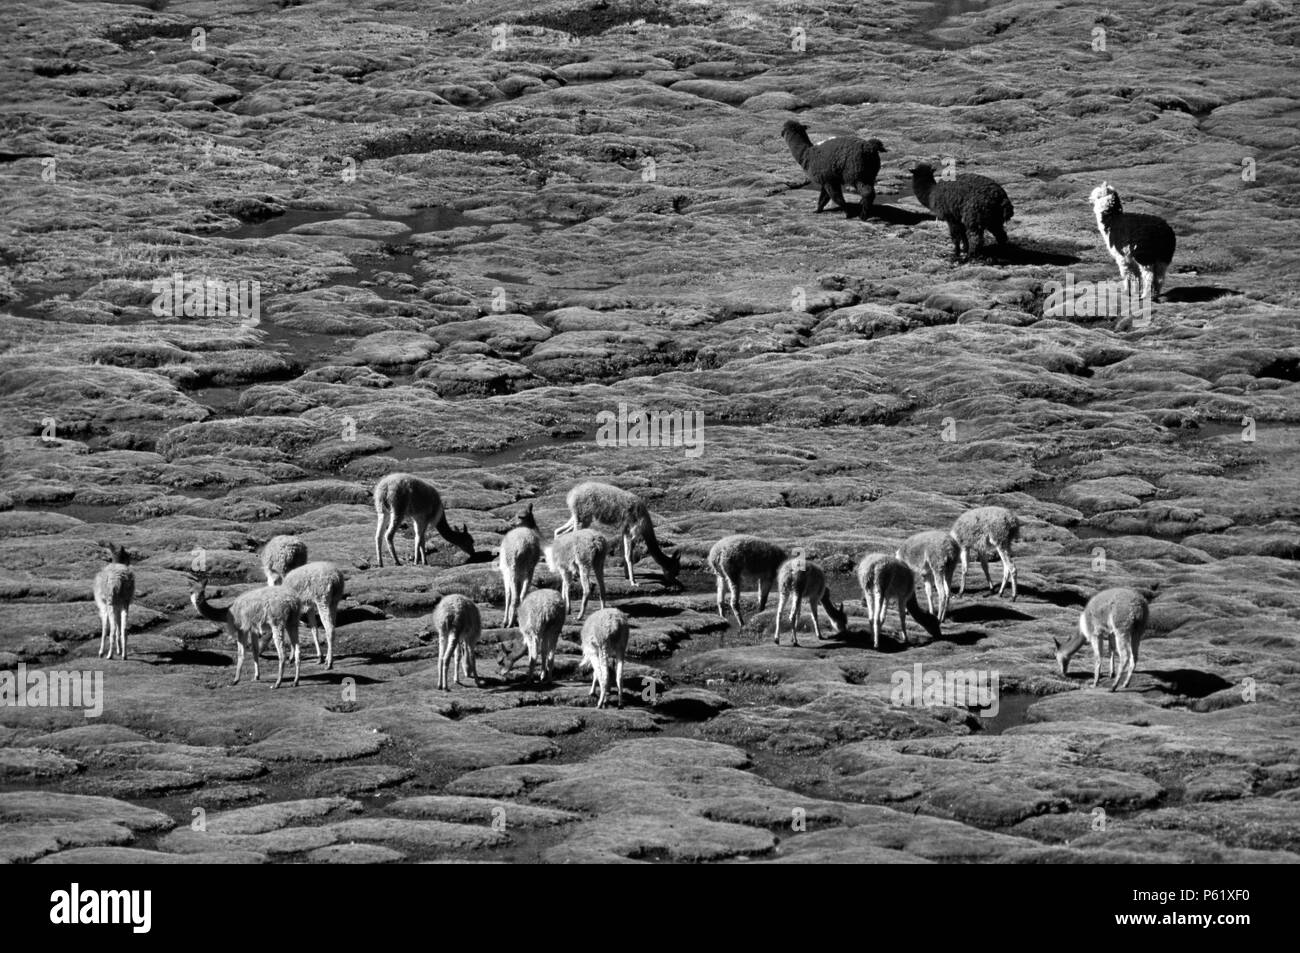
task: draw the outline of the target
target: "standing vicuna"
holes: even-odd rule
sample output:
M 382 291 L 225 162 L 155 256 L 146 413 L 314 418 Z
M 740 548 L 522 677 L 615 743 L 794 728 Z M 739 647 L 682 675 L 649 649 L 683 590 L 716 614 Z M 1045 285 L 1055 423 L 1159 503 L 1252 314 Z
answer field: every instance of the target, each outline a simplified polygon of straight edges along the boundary
M 518 611 L 519 627 L 522 638 L 522 647 L 512 654 L 503 642 L 498 648 L 498 674 L 503 677 L 523 655 L 527 654 L 529 658 L 527 680 L 532 682 L 535 663 L 540 659 L 543 681 L 549 682 L 552 676 L 554 655 L 569 610 L 560 594 L 550 588 L 532 591 L 523 601 Z
M 125 549 L 110 542 L 107 546 L 110 556 L 110 562 L 98 572 L 93 582 L 93 596 L 101 621 L 101 640 L 97 656 L 112 659 L 115 649 L 119 650 L 121 659 L 126 660 L 126 652 L 129 608 L 134 596 L 135 580 L 133 572 L 129 567 L 129 555 Z
M 265 587 L 244 592 L 224 609 L 219 609 L 208 604 L 205 597 L 206 579 L 194 578 L 190 586 L 191 600 L 197 610 L 204 618 L 222 625 L 235 642 L 237 651 L 235 679 L 231 684 L 238 684 L 246 651 L 251 654 L 255 681 L 260 680 L 259 656 L 267 631 L 273 641 L 278 659 L 277 679 L 272 688 L 278 688 L 282 682 L 284 671 L 284 645 L 286 641 L 290 647 L 294 666 L 293 686 L 298 686 L 300 653 L 299 644 L 300 600 L 296 593 L 281 587 Z
M 906 614 L 910 614 L 933 638 L 941 637 L 941 630 L 937 618 L 921 610 L 915 598 L 915 576 L 904 561 L 886 554 L 867 554 L 857 567 L 857 576 L 872 625 L 873 647 L 878 649 L 880 630 L 889 602 L 896 602 L 899 610 L 901 641 L 907 645 Z
M 636 586 L 633 568 L 633 540 L 642 541 L 652 559 L 661 567 L 668 582 L 673 584 L 680 571 L 680 553 L 666 554 L 660 549 L 647 506 L 635 494 L 610 485 L 597 482 L 584 482 L 572 488 L 565 499 L 572 517 L 554 532 L 555 537 L 596 523 L 614 528 L 622 538 L 625 561 L 629 583 Z
M 381 541 L 385 541 L 395 564 L 401 565 L 394 547 L 394 539 L 397 529 L 408 516 L 412 519 L 415 535 L 413 563 L 427 565 L 425 543 L 428 526 L 431 522 L 440 535 L 471 557 L 475 555 L 474 542 L 464 523 L 457 529 L 448 524 L 440 495 L 432 485 L 408 473 L 395 473 L 383 477 L 374 488 L 373 497 L 377 520 L 375 547 L 378 566 L 383 567 Z
M 345 577 L 335 564 L 318 560 L 293 569 L 283 578 L 283 588 L 299 594 L 301 618 L 311 618 L 313 639 L 316 650 L 317 662 L 322 661 L 318 633 L 318 623 L 324 628 L 326 640 L 326 655 L 324 661 L 326 669 L 332 669 L 333 645 L 338 605 L 344 596 Z
M 308 559 L 308 551 L 306 545 L 297 537 L 289 535 L 277 535 L 269 540 L 261 553 L 261 562 L 269 586 L 277 586 L 288 572 L 307 563 Z
M 438 637 L 439 649 L 438 690 L 448 691 L 447 678 L 448 665 L 452 667 L 455 684 L 460 685 L 460 667 L 457 663 L 459 656 L 463 658 L 466 675 L 473 677 L 476 688 L 479 684 L 474 651 L 481 633 L 481 617 L 477 605 L 465 595 L 449 594 L 440 600 L 433 614 L 432 627 Z
M 960 549 L 950 533 L 940 530 L 918 533 L 908 538 L 895 553 L 895 557 L 903 561 L 922 582 L 929 612 L 934 614 L 934 602 L 931 591 L 932 584 L 939 601 L 938 620 L 945 621 L 951 597 L 951 585 L 953 573 L 960 558 Z
M 958 547 L 961 570 L 961 582 L 959 593 L 964 595 L 969 553 L 974 550 L 992 591 L 993 585 L 988 567 L 988 549 L 992 549 L 1001 561 L 1003 572 L 997 595 L 1001 595 L 1010 580 L 1013 603 L 1017 597 L 1016 569 L 1012 558 L 1012 545 L 1019 538 L 1020 526 L 1018 517 L 1009 509 L 998 506 L 986 506 L 972 509 L 959 516 L 949 532 Z
M 561 592 L 567 614 L 571 604 L 571 588 L 576 578 L 580 587 L 581 603 L 576 619 L 583 619 L 588 603 L 590 586 L 593 579 L 598 591 L 601 609 L 606 608 L 605 599 L 604 569 L 610 545 L 603 535 L 594 530 L 581 529 L 557 538 L 551 544 L 544 546 L 543 551 L 549 570 L 559 576 L 561 581 Z
M 1065 677 L 1070 659 L 1087 640 L 1094 655 L 1094 674 L 1091 686 L 1095 688 L 1099 682 L 1101 663 L 1101 644 L 1104 638 L 1109 648 L 1111 692 L 1128 687 L 1135 669 L 1141 640 L 1149 618 L 1149 606 L 1142 594 L 1130 588 L 1111 588 L 1093 595 L 1080 615 L 1078 630 L 1066 645 L 1057 644 L 1056 657 L 1060 673 Z M 1115 674 L 1115 656 L 1117 647 L 1120 658 L 1120 675 Z
M 783 610 L 787 599 L 791 599 L 792 646 L 798 646 L 797 636 L 800 604 L 803 599 L 807 600 L 814 632 L 818 640 L 822 640 L 817 611 L 820 603 L 830 620 L 834 634 L 841 635 L 847 631 L 847 616 L 842 603 L 836 606 L 830 596 L 823 571 L 815 564 L 806 560 L 802 552 L 796 551 L 794 557 L 782 563 L 777 576 L 778 599 L 774 643 L 779 645 L 780 641 Z
M 753 535 L 737 534 L 722 538 L 711 548 L 706 562 L 715 575 L 717 607 L 720 619 L 726 619 L 723 607 L 724 587 L 729 597 L 728 602 L 739 627 L 743 627 L 744 621 L 740 607 L 739 592 L 745 582 L 758 583 L 759 612 L 765 610 L 768 596 L 776 580 L 780 567 L 788 558 L 787 552 L 781 547 Z
M 531 503 L 517 518 L 515 527 L 509 530 L 503 539 L 499 555 L 499 566 L 505 590 L 505 605 L 503 627 L 509 627 L 515 624 L 520 603 L 528 593 L 534 571 L 541 558 L 541 539 L 533 513 L 533 507 Z
M 583 655 L 583 665 L 590 664 L 593 669 L 593 683 L 588 697 L 594 696 L 599 685 L 600 692 L 597 708 L 605 707 L 612 667 L 617 694 L 617 708 L 623 708 L 623 666 L 630 633 L 628 617 L 621 610 L 611 608 L 596 611 L 585 622 L 581 631 L 581 640 Z

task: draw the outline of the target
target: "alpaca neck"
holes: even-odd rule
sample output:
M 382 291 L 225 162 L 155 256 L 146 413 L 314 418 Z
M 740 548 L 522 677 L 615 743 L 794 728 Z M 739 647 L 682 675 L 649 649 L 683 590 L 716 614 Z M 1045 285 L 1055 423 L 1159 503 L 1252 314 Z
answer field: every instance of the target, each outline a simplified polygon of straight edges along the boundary
M 798 133 L 792 132 L 785 138 L 792 155 L 801 167 L 806 167 L 806 160 L 812 147 L 812 143 L 805 133 Z
M 672 570 L 673 564 L 659 546 L 651 521 L 648 516 L 642 518 L 638 525 L 639 533 L 651 558 L 662 568 Z
M 935 184 L 933 180 L 918 180 L 914 179 L 913 184 L 914 195 L 921 204 L 927 208 L 930 208 L 930 202 L 933 189 Z

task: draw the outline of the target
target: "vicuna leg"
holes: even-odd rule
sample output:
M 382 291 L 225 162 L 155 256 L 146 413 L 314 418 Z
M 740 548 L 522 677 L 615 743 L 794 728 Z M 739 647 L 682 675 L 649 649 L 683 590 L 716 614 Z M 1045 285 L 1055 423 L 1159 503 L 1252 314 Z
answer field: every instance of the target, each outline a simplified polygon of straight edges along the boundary
M 819 641 L 824 639 L 820 630 L 818 618 L 818 602 L 810 600 L 810 612 L 812 625 L 815 636 Z
M 923 586 L 927 601 L 927 608 L 930 613 L 934 614 L 933 602 L 931 596 L 931 579 L 929 574 L 923 574 L 922 577 Z
M 111 657 L 112 644 L 109 640 L 110 618 L 112 611 L 110 607 L 100 606 L 99 611 L 101 619 L 101 640 L 98 653 L 99 658 L 104 656 L 106 644 Z
M 798 646 L 797 634 L 798 630 L 802 599 L 802 595 L 796 591 L 793 597 L 793 602 L 791 614 L 792 632 L 792 646 Z M 778 619 L 780 615 L 780 606 L 778 606 Z M 813 608 L 815 614 L 815 604 Z
M 126 646 L 128 626 L 128 615 L 129 609 L 125 607 L 121 610 L 117 634 L 121 658 L 124 661 L 127 655 L 127 650 Z
M 993 591 L 994 587 L 989 570 L 987 556 L 981 551 L 978 557 L 980 564 L 987 581 L 989 591 Z
M 428 520 L 417 516 L 413 516 L 412 520 L 415 539 L 414 544 L 413 563 L 419 565 L 427 565 L 427 557 L 425 553 L 425 542 Z
M 439 635 L 439 667 L 438 690 L 449 691 L 447 683 L 447 672 L 449 662 L 455 664 L 454 654 L 456 647 L 455 641 L 447 636 Z
M 388 524 L 385 533 L 385 538 L 388 549 L 395 565 L 401 565 L 395 549 L 395 536 L 400 522 L 397 515 L 396 510 L 391 510 L 388 516 Z
M 618 709 L 623 709 L 623 668 L 624 660 L 620 658 L 615 660 L 615 680 L 618 700 L 617 705 Z
M 772 584 L 772 580 L 769 578 L 759 579 L 758 588 L 759 612 L 765 611 Z
M 776 614 L 774 637 L 774 644 L 780 645 L 780 640 L 782 621 L 786 599 L 784 592 L 778 592 L 778 604 Z M 797 643 L 797 633 L 795 637 Z
M 962 546 L 959 551 L 959 558 L 961 575 L 960 582 L 959 594 L 964 595 L 968 565 L 968 547 Z
M 726 577 L 726 584 L 728 588 L 730 607 L 739 627 L 743 627 L 744 623 L 740 604 L 739 587 L 739 580 L 732 579 L 731 577 Z
M 623 536 L 624 552 L 625 565 L 629 582 L 632 586 L 636 586 L 633 568 L 633 542 L 631 532 L 625 532 Z
M 579 612 L 577 618 L 580 619 L 584 616 L 589 600 L 589 591 L 590 581 L 584 568 L 580 564 L 578 568 L 579 581 L 581 588 L 581 599 Z
M 903 644 L 908 644 L 908 638 L 906 630 L 906 611 L 905 607 L 906 601 L 906 597 L 897 599 L 900 622 L 900 632 Z M 908 595 L 913 597 L 913 594 Z
M 279 688 L 282 682 L 284 667 L 284 638 L 278 627 L 272 626 L 272 636 L 271 636 L 276 652 L 278 663 L 276 680 L 272 687 L 274 689 Z
M 237 642 L 236 647 L 236 670 L 234 679 L 231 685 L 237 685 L 241 676 L 245 653 L 243 642 Z
M 716 601 L 718 616 L 725 621 L 726 618 L 724 610 L 724 589 L 726 585 L 723 576 L 720 574 L 715 577 L 716 581 Z
M 1012 601 L 1016 601 L 1017 595 L 1015 569 L 1012 560 L 1009 546 L 1005 549 L 1000 546 L 995 546 L 997 554 L 1002 564 L 1002 577 L 998 592 L 999 596 L 1002 595 L 1008 581 L 1011 583 L 1012 595 Z

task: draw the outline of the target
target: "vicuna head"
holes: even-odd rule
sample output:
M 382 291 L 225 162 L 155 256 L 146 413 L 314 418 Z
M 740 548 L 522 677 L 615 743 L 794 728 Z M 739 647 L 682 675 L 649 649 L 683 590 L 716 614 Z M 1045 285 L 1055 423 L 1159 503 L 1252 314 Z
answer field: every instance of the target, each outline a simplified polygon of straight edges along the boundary
M 110 562 L 126 565 L 130 565 L 130 558 L 128 552 L 124 547 L 120 547 L 114 543 L 110 542 L 106 544 L 110 558 Z
M 526 528 L 537 530 L 538 528 L 533 512 L 533 504 L 529 503 L 526 507 L 520 510 L 510 528 Z
M 835 634 L 841 635 L 847 632 L 847 615 L 842 601 L 837 605 L 833 605 L 828 598 L 824 607 Z
M 527 646 L 522 644 L 518 650 L 512 652 L 507 644 L 499 643 L 497 652 L 498 676 L 504 676 L 510 672 L 516 662 L 528 654 Z
M 448 531 L 445 535 L 448 540 L 472 559 L 475 555 L 475 547 L 473 538 L 467 529 L 467 524 L 463 524 L 458 528 L 448 524 Z

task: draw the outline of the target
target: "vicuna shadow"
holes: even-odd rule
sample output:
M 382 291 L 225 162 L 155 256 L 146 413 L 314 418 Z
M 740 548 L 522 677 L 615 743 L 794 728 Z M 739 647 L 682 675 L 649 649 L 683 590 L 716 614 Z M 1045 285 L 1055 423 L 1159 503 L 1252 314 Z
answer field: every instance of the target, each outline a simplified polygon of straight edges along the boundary
M 1164 291 L 1158 300 L 1162 302 L 1175 303 L 1201 303 L 1228 296 L 1240 294 L 1240 290 L 1210 286 L 1181 286 Z

